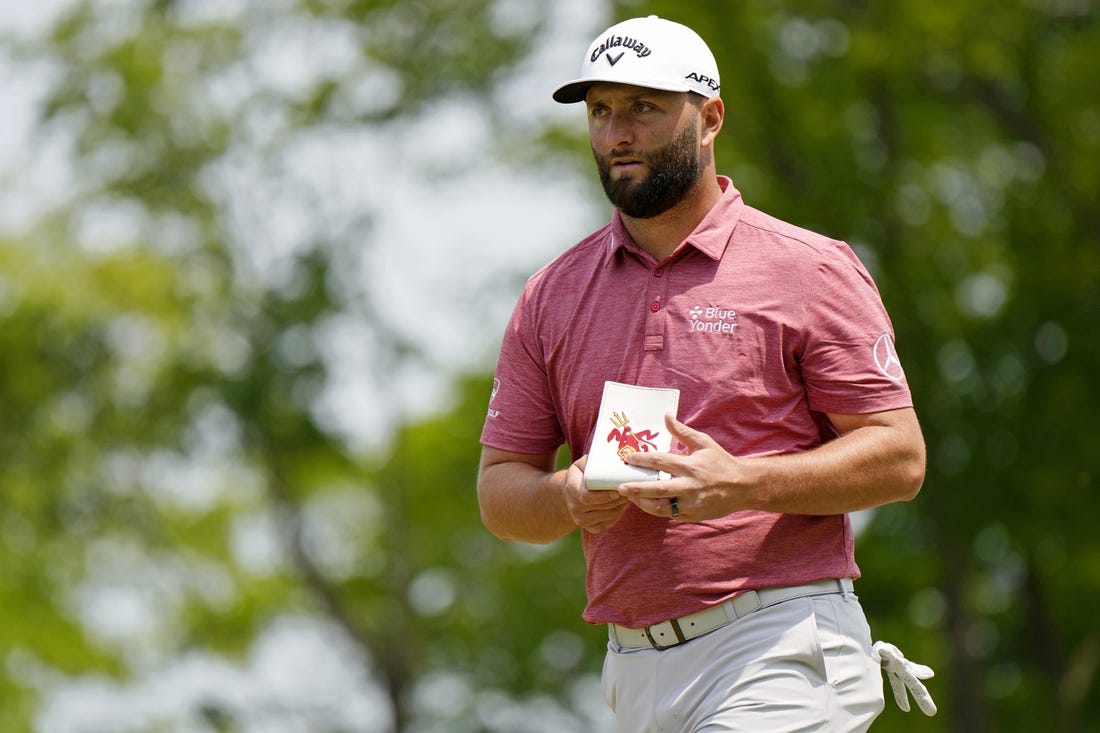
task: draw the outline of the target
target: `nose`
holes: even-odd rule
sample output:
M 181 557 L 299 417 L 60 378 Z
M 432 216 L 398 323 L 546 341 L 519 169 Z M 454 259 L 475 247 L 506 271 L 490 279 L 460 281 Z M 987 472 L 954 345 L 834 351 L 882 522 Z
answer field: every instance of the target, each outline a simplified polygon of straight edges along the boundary
M 613 111 L 604 119 L 603 142 L 609 150 L 628 147 L 634 142 L 634 133 L 627 116 Z

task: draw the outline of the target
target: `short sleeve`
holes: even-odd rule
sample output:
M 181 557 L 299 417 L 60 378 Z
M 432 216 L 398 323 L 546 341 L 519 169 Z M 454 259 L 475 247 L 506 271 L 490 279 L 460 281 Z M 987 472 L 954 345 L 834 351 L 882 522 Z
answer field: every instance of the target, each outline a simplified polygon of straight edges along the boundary
M 535 309 L 530 283 L 513 312 L 504 334 L 494 377 L 493 388 L 480 442 L 487 446 L 519 453 L 541 454 L 556 450 L 563 442 L 563 434 L 555 408 L 541 345 L 537 339 L 537 330 L 534 326 Z
M 800 364 L 810 406 L 815 411 L 842 414 L 863 414 L 912 406 L 912 398 L 895 345 L 892 325 L 877 288 L 870 275 L 847 245 L 837 242 L 834 248 L 826 250 L 813 273 L 807 290 L 806 315 Z

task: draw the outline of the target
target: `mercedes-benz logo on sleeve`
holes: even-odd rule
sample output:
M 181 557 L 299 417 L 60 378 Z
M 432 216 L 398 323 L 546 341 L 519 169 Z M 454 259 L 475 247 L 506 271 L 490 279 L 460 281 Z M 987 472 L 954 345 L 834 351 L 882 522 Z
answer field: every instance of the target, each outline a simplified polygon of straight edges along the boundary
M 877 367 L 885 376 L 894 381 L 900 381 L 905 375 L 892 338 L 891 334 L 883 334 L 876 342 L 874 348 L 874 356 Z

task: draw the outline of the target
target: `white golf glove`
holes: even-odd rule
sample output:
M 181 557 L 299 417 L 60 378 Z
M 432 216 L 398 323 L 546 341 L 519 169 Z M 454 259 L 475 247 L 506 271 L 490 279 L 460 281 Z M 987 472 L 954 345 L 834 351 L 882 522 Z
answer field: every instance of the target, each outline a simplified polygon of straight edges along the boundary
M 906 659 L 897 647 L 886 642 L 878 641 L 872 645 L 872 658 L 880 663 L 890 683 L 896 703 L 902 711 L 909 712 L 910 706 L 906 691 L 911 695 L 924 715 L 932 716 L 936 714 L 937 708 L 925 686 L 920 680 L 934 677 L 934 671 L 928 666 L 914 663 Z

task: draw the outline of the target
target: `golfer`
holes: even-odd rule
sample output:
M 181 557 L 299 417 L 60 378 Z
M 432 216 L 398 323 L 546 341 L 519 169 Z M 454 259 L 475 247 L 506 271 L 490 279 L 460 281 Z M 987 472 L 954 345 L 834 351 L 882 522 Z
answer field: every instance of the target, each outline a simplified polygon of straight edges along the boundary
M 483 435 L 478 491 L 483 522 L 502 539 L 547 544 L 580 528 L 587 567 L 585 620 L 607 626 L 609 641 L 603 676 L 604 693 L 623 733 L 716 733 L 720 731 L 864 731 L 884 707 L 880 664 L 928 677 L 930 670 L 873 649 L 868 625 L 853 588 L 860 575 L 848 513 L 916 497 L 925 476 L 925 446 L 887 312 L 871 277 L 847 244 L 778 220 L 748 205 L 730 178 L 716 173 L 715 148 L 725 113 L 716 61 L 702 38 L 683 25 L 652 16 L 615 24 L 593 40 L 582 61 L 580 76 L 555 89 L 554 100 L 584 108 L 599 180 L 615 209 L 610 222 L 531 276 L 505 330 Z M 635 451 L 625 461 L 669 474 L 668 479 L 625 483 L 616 490 L 586 491 L 583 475 L 588 452 L 613 426 L 595 424 L 605 381 L 680 390 L 679 413 L 656 427 L 672 437 L 672 452 Z M 573 462 L 566 470 L 554 470 L 560 446 L 567 445 Z

